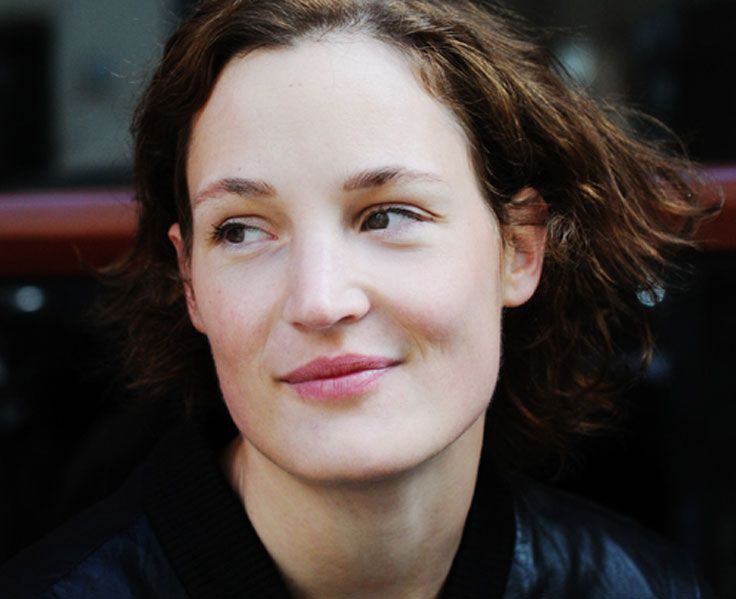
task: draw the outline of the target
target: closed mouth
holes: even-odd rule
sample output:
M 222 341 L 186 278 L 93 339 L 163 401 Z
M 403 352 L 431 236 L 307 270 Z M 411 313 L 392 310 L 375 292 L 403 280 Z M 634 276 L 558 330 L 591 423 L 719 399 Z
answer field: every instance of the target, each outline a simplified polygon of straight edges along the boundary
M 398 361 L 382 357 L 347 354 L 333 358 L 318 358 L 296 369 L 280 379 L 294 389 L 303 398 L 323 400 L 361 396 L 375 388 L 382 376 L 399 363 Z
M 382 370 L 398 364 L 396 360 L 377 356 L 370 356 L 354 354 L 347 354 L 331 358 L 323 357 L 317 358 L 285 375 L 281 380 L 286 383 L 295 384 L 318 380 L 340 378 L 363 371 Z

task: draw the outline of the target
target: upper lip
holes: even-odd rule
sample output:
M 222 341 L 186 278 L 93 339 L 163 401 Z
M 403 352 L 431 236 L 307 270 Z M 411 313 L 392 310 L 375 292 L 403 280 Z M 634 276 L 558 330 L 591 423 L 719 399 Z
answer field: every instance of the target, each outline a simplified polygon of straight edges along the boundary
M 294 384 L 314 380 L 341 377 L 360 371 L 386 368 L 396 364 L 396 360 L 383 357 L 353 354 L 347 354 L 342 356 L 332 357 L 319 357 L 292 371 L 281 378 L 283 382 Z

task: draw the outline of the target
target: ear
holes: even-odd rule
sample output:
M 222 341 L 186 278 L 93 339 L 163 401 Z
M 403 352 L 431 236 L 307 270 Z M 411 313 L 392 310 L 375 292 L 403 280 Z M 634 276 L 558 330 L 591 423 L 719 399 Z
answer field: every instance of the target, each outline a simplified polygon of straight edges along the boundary
M 174 223 L 169 229 L 168 236 L 176 250 L 179 273 L 184 289 L 187 307 L 191 322 L 195 328 L 202 333 L 206 333 L 198 309 L 196 299 L 192 285 L 191 277 L 190 258 L 184 241 L 182 238 L 180 227 L 178 223 Z
M 504 226 L 503 287 L 503 306 L 508 307 L 520 306 L 531 298 L 537 287 L 541 276 L 545 251 L 546 235 L 547 204 L 534 188 L 525 187 L 514 196 L 509 205 L 509 224 Z

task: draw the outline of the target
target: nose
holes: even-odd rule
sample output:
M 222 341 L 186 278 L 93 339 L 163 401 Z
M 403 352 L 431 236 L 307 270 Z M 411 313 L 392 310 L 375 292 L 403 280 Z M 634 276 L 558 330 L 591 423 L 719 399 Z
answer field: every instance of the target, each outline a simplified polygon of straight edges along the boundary
M 288 293 L 284 306 L 284 318 L 295 327 L 306 330 L 322 330 L 360 320 L 370 309 L 370 301 L 366 290 L 359 280 L 359 265 L 344 243 L 327 234 L 318 234 L 293 244 L 290 259 Z

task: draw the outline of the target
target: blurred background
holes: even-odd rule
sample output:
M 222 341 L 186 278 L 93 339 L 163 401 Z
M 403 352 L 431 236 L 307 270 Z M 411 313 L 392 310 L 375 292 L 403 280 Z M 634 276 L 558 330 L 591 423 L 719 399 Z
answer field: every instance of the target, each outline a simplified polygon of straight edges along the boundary
M 118 404 L 126 396 L 117 383 L 109 346 L 93 325 L 88 311 L 100 289 L 93 268 L 107 264 L 129 246 L 133 229 L 129 124 L 132 108 L 167 38 L 191 3 L 183 0 L 0 0 L 0 563 L 88 504 L 113 490 L 156 439 L 158 426 Z M 636 107 L 662 120 L 678 134 L 689 153 L 722 185 L 727 202 L 721 215 L 701 231 L 702 250 L 683 257 L 693 270 L 685 289 L 648 299 L 660 338 L 659 351 L 644 379 L 627 393 L 632 415 L 626 430 L 615 437 L 593 440 L 584 449 L 588 458 L 557 484 L 625 513 L 689 549 L 720 597 L 736 597 L 736 396 L 731 369 L 736 367 L 736 100 L 736 0 L 509 0 L 506 4 L 549 32 L 547 43 L 575 78 L 602 98 Z

